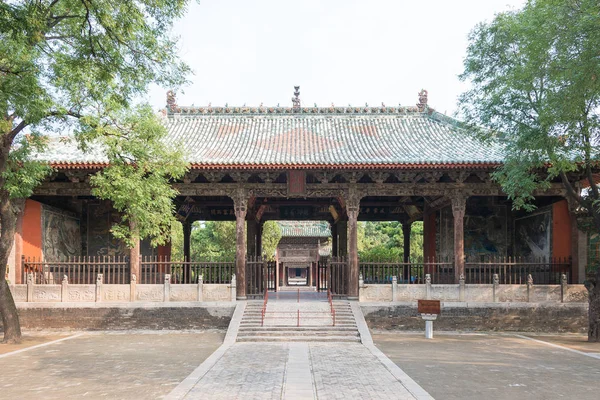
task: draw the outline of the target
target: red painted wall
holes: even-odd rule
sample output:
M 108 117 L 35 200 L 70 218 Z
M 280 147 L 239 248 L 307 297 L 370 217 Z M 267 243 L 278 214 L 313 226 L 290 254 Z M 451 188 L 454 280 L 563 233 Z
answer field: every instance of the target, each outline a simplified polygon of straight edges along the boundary
M 23 216 L 21 233 L 22 239 L 22 254 L 27 258 L 34 257 L 37 259 L 41 259 L 42 255 L 42 220 L 41 216 L 42 210 L 42 204 L 38 202 L 28 199 L 26 202 Z
M 553 204 L 552 247 L 552 257 L 557 258 L 563 258 L 572 256 L 571 247 L 571 216 L 569 212 L 567 200 L 562 200 Z

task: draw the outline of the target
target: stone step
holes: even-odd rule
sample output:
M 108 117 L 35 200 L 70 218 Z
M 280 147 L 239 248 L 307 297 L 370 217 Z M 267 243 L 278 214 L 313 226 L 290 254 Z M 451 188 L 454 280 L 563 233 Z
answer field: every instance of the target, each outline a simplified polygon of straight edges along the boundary
M 237 342 L 360 342 L 360 337 L 338 336 L 318 337 L 296 336 L 238 336 Z
M 295 331 L 305 331 L 309 332 L 326 331 L 357 331 L 357 327 L 355 326 L 303 326 L 298 327 L 293 327 Z M 249 332 L 252 331 L 258 332 L 265 331 L 285 331 L 290 330 L 291 326 L 243 326 L 245 327 L 240 327 L 239 331 Z
M 332 336 L 336 337 L 338 336 L 359 337 L 358 331 L 306 331 L 296 330 L 290 329 L 292 330 L 283 330 L 269 331 L 267 330 L 258 332 L 254 331 L 249 332 L 245 331 L 240 331 L 239 336 L 247 337 L 254 336 L 263 336 L 265 337 L 270 336 L 301 336 L 328 337 Z

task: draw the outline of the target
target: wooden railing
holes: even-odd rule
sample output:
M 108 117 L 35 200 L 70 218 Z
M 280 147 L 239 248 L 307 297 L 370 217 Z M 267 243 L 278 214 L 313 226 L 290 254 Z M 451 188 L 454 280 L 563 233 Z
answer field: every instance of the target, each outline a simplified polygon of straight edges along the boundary
M 130 266 L 128 257 L 118 256 L 97 256 L 83 257 L 70 257 L 64 260 L 56 261 L 42 261 L 39 259 L 22 257 L 22 271 L 21 282 L 26 283 L 28 274 L 33 274 L 34 284 L 60 284 L 66 275 L 69 283 L 76 284 L 95 284 L 98 274 L 102 274 L 104 284 L 128 284 L 130 281 Z
M 331 257 L 328 262 L 329 266 L 328 287 L 332 294 L 338 296 L 346 296 L 348 293 L 348 263 L 347 258 L 343 257 Z
M 493 283 L 493 276 L 497 273 L 500 284 L 526 284 L 530 274 L 535 284 L 561 284 L 561 274 L 566 274 L 568 280 L 570 279 L 571 263 L 571 258 L 554 258 L 548 259 L 544 258 L 524 257 L 486 257 L 480 260 L 468 260 L 465 264 L 465 282 L 468 284 L 489 284 Z
M 454 265 L 452 261 L 445 259 L 430 259 L 426 260 L 418 259 L 407 262 L 393 260 L 371 259 L 359 259 L 359 269 L 365 284 L 380 284 L 391 283 L 394 276 L 397 277 L 398 284 L 421 284 L 425 283 L 425 275 L 430 274 L 432 279 L 432 283 L 454 283 Z
M 171 283 L 176 284 L 197 283 L 199 276 L 203 276 L 203 282 L 209 284 L 227 284 L 231 282 L 232 275 L 235 273 L 235 262 L 231 260 L 216 260 L 212 259 L 199 261 L 174 261 L 167 257 L 155 257 L 145 256 L 141 258 L 139 275 L 137 283 L 144 284 L 163 284 L 165 274 L 171 274 Z
M 257 257 L 251 256 L 246 258 L 246 295 L 250 297 L 260 297 L 264 296 L 266 280 L 265 277 L 267 274 L 267 262 L 261 257 Z

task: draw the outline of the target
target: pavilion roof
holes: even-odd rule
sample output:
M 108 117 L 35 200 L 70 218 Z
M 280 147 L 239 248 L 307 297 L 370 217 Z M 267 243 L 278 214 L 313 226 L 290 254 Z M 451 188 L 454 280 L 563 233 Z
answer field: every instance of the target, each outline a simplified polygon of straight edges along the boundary
M 167 142 L 184 148 L 192 167 L 202 169 L 253 169 L 362 168 L 367 169 L 384 168 L 487 167 L 502 164 L 504 157 L 500 143 L 483 144 L 463 131 L 456 120 L 427 108 L 407 107 L 332 107 L 328 108 L 204 107 L 176 107 L 169 108 L 163 120 L 168 131 Z M 60 168 L 100 167 L 108 161 L 100 149 L 91 147 L 87 152 L 81 152 L 73 139 L 51 139 L 46 151 L 37 157 Z
M 302 237 L 323 238 L 332 236 L 329 224 L 324 221 L 277 221 L 280 228 L 282 238 L 287 237 Z

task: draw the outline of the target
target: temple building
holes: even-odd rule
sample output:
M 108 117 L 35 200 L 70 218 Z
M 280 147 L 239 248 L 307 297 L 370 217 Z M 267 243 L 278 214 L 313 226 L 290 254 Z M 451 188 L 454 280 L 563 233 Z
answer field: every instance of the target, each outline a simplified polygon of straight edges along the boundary
M 281 238 L 277 245 L 276 256 L 278 276 L 278 286 L 306 286 L 311 287 L 316 285 L 317 268 L 320 258 L 331 255 L 331 231 L 328 221 L 280 221 Z
M 567 273 L 570 283 L 582 282 L 585 275 L 587 236 L 578 229 L 572 206 L 561 183 L 555 180 L 546 191 L 535 193 L 535 212 L 513 211 L 512 202 L 489 175 L 504 162 L 501 143 L 482 144 L 464 132 L 459 122 L 430 108 L 425 90 L 421 92 L 416 106 L 344 107 L 301 107 L 298 90 L 291 107 L 186 107 L 177 105 L 174 93 L 169 93 L 163 119 L 168 131 L 167 144 L 185 143 L 190 169 L 182 180 L 173 184 L 179 193 L 174 204 L 184 225 L 184 251 L 189 259 L 191 223 L 197 220 L 237 221 L 235 267 L 238 299 L 262 289 L 245 279 L 257 261 L 247 261 L 262 254 L 261 231 L 264 221 L 326 221 L 311 238 L 311 248 L 296 250 L 285 247 L 299 240 L 292 235 L 293 226 L 282 225 L 290 232 L 280 244 L 277 255 L 282 268 L 278 269 L 279 285 L 290 284 L 290 278 L 313 279 L 319 252 L 326 236 L 331 235 L 331 258 L 339 262 L 340 295 L 356 299 L 361 265 L 357 251 L 357 221 L 400 221 L 409 234 L 412 222 L 424 221 L 424 263 L 418 269 L 410 264 L 410 235 L 405 233 L 404 259 L 398 261 L 406 280 L 424 271 L 432 274 L 432 278 L 455 283 L 462 276 L 474 283 L 474 273 L 488 266 L 505 271 L 506 279 L 519 268 L 530 268 L 532 258 L 546 280 L 555 280 L 555 272 Z M 97 147 L 83 153 L 71 138 L 52 138 L 46 152 L 38 157 L 54 166 L 55 173 L 35 190 L 18 225 L 11 271 L 14 282 L 21 283 L 27 270 L 35 267 L 29 260 L 59 261 L 77 256 L 83 266 L 91 257 L 116 259 L 126 272 L 123 279 L 142 276 L 145 256 L 170 256 L 169 246 L 153 248 L 143 242 L 131 250 L 110 236 L 109 228 L 119 217 L 108 202 L 93 197 L 88 177 L 107 165 L 107 159 Z M 302 250 L 307 257 L 297 261 L 293 252 Z M 573 173 L 569 178 L 576 182 L 582 178 Z

